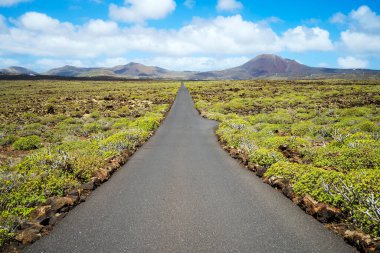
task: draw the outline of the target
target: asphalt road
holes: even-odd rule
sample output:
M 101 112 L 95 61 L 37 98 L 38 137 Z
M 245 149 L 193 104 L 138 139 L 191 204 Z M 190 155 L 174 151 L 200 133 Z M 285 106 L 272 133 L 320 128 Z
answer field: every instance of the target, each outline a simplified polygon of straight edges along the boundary
M 182 87 L 173 106 L 166 119 L 155 135 L 133 156 L 131 160 L 108 181 L 99 188 L 83 203 L 70 212 L 66 218 L 54 228 L 50 234 L 27 248 L 24 252 L 52 252 L 56 253 L 93 252 L 284 252 L 355 252 L 355 250 L 287 199 L 283 195 L 264 183 L 250 172 L 242 167 L 221 149 L 214 134 L 215 122 L 201 118 L 193 107 L 193 102 L 186 88 Z

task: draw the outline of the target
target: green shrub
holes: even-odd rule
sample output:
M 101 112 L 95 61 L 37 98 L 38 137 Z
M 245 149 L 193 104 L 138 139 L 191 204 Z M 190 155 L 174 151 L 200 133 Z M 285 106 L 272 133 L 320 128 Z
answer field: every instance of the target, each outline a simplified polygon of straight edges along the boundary
M 131 149 L 131 150 L 135 149 L 138 144 L 149 136 L 149 132 L 141 129 L 127 129 L 129 130 L 123 132 L 119 132 L 101 141 L 100 142 L 100 148 L 105 152 L 113 151 L 114 152 L 119 153 L 124 150 L 127 149 Z
M 285 161 L 281 161 L 279 162 L 274 164 L 269 168 L 265 174 L 266 177 L 274 176 L 288 179 L 292 183 L 296 182 L 303 174 L 311 170 L 312 167 L 309 165 L 298 164 Z
M 0 215 L 0 251 L 1 249 L 2 244 L 3 245 L 10 239 L 15 235 L 15 231 L 14 224 L 17 224 L 14 217 L 8 217 L 2 213 Z
M 379 99 L 379 81 L 347 81 L 337 80 L 315 81 L 311 80 L 293 81 L 256 81 L 249 81 L 221 81 L 192 83 L 188 87 L 195 101 L 196 106 L 206 117 L 220 121 L 217 134 L 228 146 L 236 148 L 238 152 L 249 154 L 250 161 L 267 167 L 266 176 L 275 175 L 289 180 L 295 192 L 301 195 L 308 194 L 319 201 L 339 207 L 352 216 L 351 221 L 359 228 L 375 236 L 380 235 L 380 202 L 375 203 L 380 197 L 380 123 L 379 108 L 374 105 Z M 279 151 L 279 145 L 285 145 L 302 158 L 302 164 L 289 162 Z
M 115 121 L 115 122 L 112 126 L 112 128 L 117 129 L 126 129 L 130 126 L 131 122 L 131 120 L 127 118 L 122 118 Z
M 43 149 L 26 157 L 10 171 L 5 171 L 1 176 L 1 185 L 5 188 L 0 188 L 1 193 L 0 196 L 0 202 L 2 209 L 15 216 L 26 217 L 34 208 L 37 205 L 44 202 L 49 196 L 59 196 L 63 194 L 65 190 L 77 185 L 77 182 L 70 173 L 67 160 L 63 159 L 62 154 L 57 151 L 52 151 Z
M 338 207 L 341 207 L 344 200 L 341 195 L 337 195 L 333 196 L 329 194 L 325 191 L 324 184 L 329 184 L 338 182 L 339 177 L 344 177 L 344 174 L 334 171 L 327 171 L 323 169 L 312 167 L 310 166 L 307 172 L 300 176 L 294 184 L 293 188 L 296 193 L 302 196 L 307 193 L 320 202 L 324 203 L 328 203 Z
M 83 132 L 85 136 L 89 135 L 93 133 L 98 133 L 102 131 L 102 129 L 101 125 L 97 122 L 94 122 L 86 124 L 83 126 Z
M 152 131 L 156 129 L 159 125 L 160 122 L 163 118 L 163 116 L 159 114 L 155 113 L 149 113 L 142 117 L 141 117 L 134 121 L 131 125 L 132 127 L 136 127 L 145 131 Z
M 42 140 L 39 136 L 33 135 L 25 137 L 23 137 L 19 138 L 18 140 L 13 143 L 13 148 L 17 150 L 30 150 L 37 149 L 42 147 Z
M 269 116 L 268 120 L 266 122 L 274 124 L 289 124 L 293 123 L 294 119 L 294 117 L 291 112 L 284 109 L 279 109 L 275 112 L 267 115 Z
M 21 134 L 21 136 L 25 136 L 36 135 L 40 136 L 42 132 L 43 132 L 45 127 L 40 123 L 33 123 L 31 124 L 25 125 Z
M 0 140 L 0 146 L 5 146 L 13 144 L 13 143 L 19 139 L 19 137 L 15 135 L 11 134 L 9 135 L 7 135 L 1 139 Z
M 318 134 L 318 130 L 322 129 L 321 128 L 321 126 L 319 126 L 315 125 L 312 121 L 303 121 L 296 123 L 292 124 L 291 129 L 292 134 L 298 136 L 305 136 L 303 135 L 315 136 Z
M 275 150 L 273 150 L 262 148 L 261 148 L 254 150 L 249 156 L 249 158 L 251 163 L 258 164 L 266 168 L 270 167 L 271 165 L 276 163 L 280 161 L 285 161 L 286 159 L 281 153 Z
M 368 121 L 364 121 L 360 123 L 353 129 L 357 130 L 355 132 L 361 131 L 368 132 L 380 132 L 380 127 L 376 124 L 374 122 Z
M 28 123 L 36 123 L 40 121 L 40 119 L 37 114 L 29 112 L 25 112 L 27 113 L 24 113 L 20 116 Z
M 240 118 L 237 118 L 233 119 L 227 119 L 220 124 L 216 132 L 218 136 L 220 136 L 221 140 L 227 143 L 229 146 L 237 148 L 241 145 L 243 139 L 246 140 L 251 140 L 251 139 L 246 130 L 250 127 L 250 124 L 246 121 Z
M 380 209 L 380 204 L 378 201 L 380 198 L 380 175 L 378 170 L 358 170 L 349 173 L 343 176 L 339 176 L 334 182 L 325 185 L 325 192 L 334 198 L 341 198 L 341 202 L 340 207 L 351 215 L 355 224 L 366 232 L 375 236 L 380 236 L 380 217 L 379 213 Z
M 380 169 L 380 154 L 378 151 L 380 148 L 380 142 L 372 140 L 357 140 L 355 141 L 348 141 L 344 144 L 336 143 L 334 142 L 323 148 L 318 149 L 316 156 L 313 159 L 315 165 L 319 167 L 332 167 L 346 171 L 361 169 Z
M 86 148 L 87 149 L 79 149 L 74 152 L 70 152 L 70 157 L 69 161 L 70 167 L 75 178 L 81 182 L 86 182 L 93 176 L 94 172 L 101 168 L 105 168 L 106 162 L 102 154 L 99 150 L 94 150 Z
M 369 207 L 367 203 L 368 199 L 373 197 L 375 200 L 380 198 L 380 174 L 378 170 L 357 170 L 347 174 L 339 172 L 326 170 L 314 167 L 311 165 L 298 164 L 286 162 L 278 162 L 270 167 L 265 174 L 266 177 L 273 176 L 288 179 L 293 186 L 293 190 L 298 194 L 302 196 L 308 194 L 318 201 L 323 203 L 327 203 L 341 208 L 346 212 L 351 214 L 355 223 L 365 231 L 376 236 L 380 235 L 380 224 L 373 219 L 375 216 L 373 209 Z
M 367 122 L 368 120 L 364 118 L 360 117 L 346 117 L 344 118 L 340 118 L 338 122 L 336 124 L 335 122 L 335 127 L 338 128 L 342 128 L 354 126 L 359 124 L 363 122 Z
M 99 111 L 95 111 L 91 113 L 90 116 L 92 118 L 96 119 L 100 117 L 100 112 Z
M 352 107 L 354 108 L 349 108 L 339 109 L 338 113 L 340 116 L 347 117 L 347 116 L 352 117 L 356 117 L 367 116 L 372 114 L 372 109 L 367 107 Z
M 300 148 L 308 147 L 310 146 L 310 142 L 305 138 L 298 137 L 292 136 L 271 136 L 273 137 L 262 138 L 262 139 L 259 143 L 260 146 L 276 150 L 282 145 L 285 145 L 292 149 L 296 150 Z

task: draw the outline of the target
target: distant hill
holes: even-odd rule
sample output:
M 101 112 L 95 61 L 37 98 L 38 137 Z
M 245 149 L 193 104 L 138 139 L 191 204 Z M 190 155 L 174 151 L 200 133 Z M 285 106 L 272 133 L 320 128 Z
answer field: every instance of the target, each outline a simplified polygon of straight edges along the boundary
M 380 79 L 380 71 L 375 70 L 351 69 L 316 68 L 301 64 L 294 60 L 287 59 L 276 55 L 266 54 L 258 56 L 244 64 L 238 67 L 217 71 L 202 72 L 194 75 L 192 79 L 245 79 L 268 78 L 319 78 L 338 77 L 342 78 L 347 77 L 352 78 L 366 76 L 374 76 Z
M 159 67 L 151 66 L 146 66 L 142 64 L 132 62 L 126 65 L 117 66 L 111 69 L 114 73 L 119 75 L 138 76 L 156 76 L 165 75 L 171 72 L 171 71 Z
M 198 72 L 180 71 L 172 71 L 158 67 L 154 66 L 148 66 L 141 64 L 133 62 L 125 65 L 116 66 L 111 68 L 79 68 L 72 66 L 66 66 L 50 70 L 43 74 L 49 75 L 62 76 L 69 77 L 67 76 L 76 77 L 86 77 L 105 76 L 109 76 L 131 78 L 139 79 L 150 78 L 157 78 L 180 79 L 189 79 L 191 75 Z
M 15 66 L 11 66 L 11 67 L 4 69 L 0 69 L 0 75 L 36 75 L 39 74 L 29 69 L 23 67 Z
M 133 62 L 123 65 L 107 68 L 93 67 L 95 68 L 83 68 L 72 66 L 66 66 L 49 70 L 44 75 L 63 77 L 72 77 L 93 78 L 97 77 L 139 79 L 163 79 L 206 80 L 229 79 L 237 80 L 265 78 L 272 79 L 321 78 L 375 78 L 380 79 L 380 70 L 356 69 L 340 69 L 312 67 L 302 64 L 294 60 L 283 58 L 279 56 L 270 54 L 264 54 L 258 56 L 251 60 L 240 66 L 223 70 L 202 72 L 192 71 L 173 71 L 155 66 L 148 66 L 138 63 Z M 37 75 L 37 73 L 21 67 L 11 67 L 6 69 L 0 70 L 0 74 L 5 75 Z
M 97 70 L 97 68 L 81 68 L 67 65 L 62 67 L 52 69 L 45 73 L 43 74 L 47 75 L 56 76 L 72 77 L 76 77 L 81 75 L 82 74 L 87 73 L 94 70 Z

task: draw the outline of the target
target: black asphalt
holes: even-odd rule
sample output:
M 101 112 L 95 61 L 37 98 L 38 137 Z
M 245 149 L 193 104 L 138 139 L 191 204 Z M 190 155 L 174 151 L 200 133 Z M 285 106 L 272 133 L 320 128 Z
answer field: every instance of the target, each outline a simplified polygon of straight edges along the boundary
M 50 234 L 27 248 L 24 252 L 50 252 L 54 253 L 97 252 L 259 252 L 356 252 L 353 248 L 346 244 L 342 239 L 326 229 L 317 221 L 303 212 L 289 200 L 248 171 L 221 149 L 214 134 L 215 122 L 201 118 L 193 107 L 193 102 L 186 88 L 182 87 L 167 118 L 154 136 L 106 183 L 96 190 L 86 201 L 70 212 L 66 218 L 54 228 Z

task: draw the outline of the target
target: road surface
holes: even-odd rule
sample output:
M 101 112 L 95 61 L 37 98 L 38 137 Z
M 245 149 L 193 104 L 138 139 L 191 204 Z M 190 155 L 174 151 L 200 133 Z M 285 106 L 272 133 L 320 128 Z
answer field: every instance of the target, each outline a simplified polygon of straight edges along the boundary
M 74 209 L 53 230 L 49 235 L 26 248 L 24 252 L 50 252 L 54 253 L 95 252 L 266 252 L 356 252 L 353 248 L 346 244 L 342 239 L 326 229 L 317 221 L 306 214 L 289 200 L 248 171 L 221 149 L 214 134 L 215 122 L 201 118 L 193 107 L 193 102 L 186 88 L 181 87 L 174 104 L 166 119 L 156 133 L 131 159 L 126 165 L 113 175 L 111 179 L 91 194 L 87 201 Z

